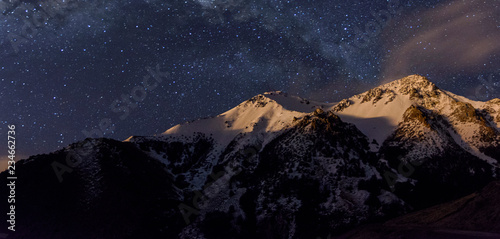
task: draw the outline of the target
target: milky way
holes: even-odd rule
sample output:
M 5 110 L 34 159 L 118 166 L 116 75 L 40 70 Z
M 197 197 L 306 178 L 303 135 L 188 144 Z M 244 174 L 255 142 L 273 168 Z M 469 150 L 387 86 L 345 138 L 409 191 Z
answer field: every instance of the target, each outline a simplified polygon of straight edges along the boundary
M 130 1 L 79 1 L 75 0 L 19 1 L 0 1 L 0 29 L 1 143 L 6 145 L 6 125 L 18 125 L 17 152 L 20 157 L 52 151 L 88 137 L 106 137 L 122 140 L 131 135 L 151 135 L 160 133 L 177 123 L 218 114 L 257 94 L 273 90 L 280 90 L 315 100 L 334 102 L 406 74 L 422 74 L 444 89 L 476 99 L 485 100 L 500 96 L 499 48 L 500 17 L 498 1 L 367 1 L 270 1 L 266 0 Z M 7 155 L 0 151 L 0 157 Z

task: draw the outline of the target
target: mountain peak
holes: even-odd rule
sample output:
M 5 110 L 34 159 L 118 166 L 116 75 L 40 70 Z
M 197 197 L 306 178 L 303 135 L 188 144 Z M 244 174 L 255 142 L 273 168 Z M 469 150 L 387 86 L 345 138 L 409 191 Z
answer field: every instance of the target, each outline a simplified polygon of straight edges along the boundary
M 280 95 L 287 96 L 287 93 L 282 91 L 268 91 L 270 92 L 265 92 L 264 95 Z
M 406 85 L 410 85 L 416 87 L 425 87 L 430 85 L 431 86 L 435 87 L 435 84 L 433 83 L 427 78 L 423 76 L 419 75 L 410 75 L 399 80 L 401 84 Z
M 430 81 L 424 76 L 416 74 L 412 74 L 414 75 L 410 75 L 401 79 L 400 80 L 400 81 L 411 82 L 429 82 L 430 84 Z
M 433 91 L 438 89 L 436 85 L 433 83 L 427 78 L 423 76 L 415 74 L 416 75 L 410 75 L 406 77 L 399 79 L 383 85 L 379 86 L 379 88 L 388 88 L 396 86 L 399 86 L 399 88 L 406 89 L 424 90 L 427 89 Z
M 309 100 L 298 96 L 290 95 L 282 91 L 269 91 L 255 96 L 243 103 L 241 105 L 248 106 L 265 107 L 269 103 L 274 104 L 286 110 L 290 111 L 294 111 L 304 113 L 309 113 L 313 112 L 317 108 L 329 107 L 333 104 L 331 104 Z
M 443 92 L 434 84 L 425 77 L 418 75 L 411 75 L 371 89 L 365 92 L 342 101 L 332 108 L 345 122 L 354 124 L 366 135 L 371 139 L 375 139 L 378 142 L 383 142 L 398 125 L 403 119 L 406 109 L 413 105 L 419 105 L 427 108 L 431 108 L 439 103 L 439 99 Z

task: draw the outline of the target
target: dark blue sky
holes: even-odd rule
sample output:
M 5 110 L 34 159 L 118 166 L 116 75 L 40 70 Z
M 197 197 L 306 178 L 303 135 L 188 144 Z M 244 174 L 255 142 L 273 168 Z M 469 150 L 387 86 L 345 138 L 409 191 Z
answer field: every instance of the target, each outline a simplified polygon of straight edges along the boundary
M 257 94 L 272 90 L 280 90 L 312 99 L 332 102 L 364 91 L 379 84 L 415 73 L 427 76 L 441 88 L 475 99 L 486 100 L 500 96 L 499 54 L 500 50 L 500 4 L 495 0 L 480 1 L 325 1 L 214 0 L 182 1 L 110 1 L 46 0 L 35 6 L 34 1 L 15 1 L 14 5 L 1 0 L 0 31 L 0 104 L 1 114 L 0 134 L 6 136 L 7 123 L 17 125 L 17 151 L 19 156 L 50 152 L 87 137 L 84 132 L 103 133 L 105 137 L 122 140 L 131 135 L 154 135 L 180 122 L 218 114 Z M 142 81 L 149 75 L 150 88 L 144 89 Z M 161 73 L 158 82 L 153 76 L 157 65 Z M 7 145 L 5 138 L 0 143 Z

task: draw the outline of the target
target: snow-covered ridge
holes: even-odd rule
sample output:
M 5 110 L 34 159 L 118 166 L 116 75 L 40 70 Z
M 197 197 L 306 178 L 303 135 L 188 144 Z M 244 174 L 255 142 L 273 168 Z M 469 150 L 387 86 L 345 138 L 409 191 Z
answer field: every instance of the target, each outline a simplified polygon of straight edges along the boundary
M 214 138 L 219 144 L 226 145 L 240 133 L 253 133 L 276 132 L 281 130 L 290 126 L 294 117 L 300 117 L 313 111 L 319 107 L 329 107 L 332 105 L 308 100 L 295 96 L 289 96 L 285 93 L 277 91 L 275 92 L 268 92 L 256 96 L 240 104 L 234 108 L 215 117 L 177 125 L 165 131 L 162 135 L 190 135 L 196 132 L 201 132 Z
M 416 75 L 413 75 L 379 86 L 368 91 L 343 100 L 329 109 L 332 110 L 341 117 L 341 120 L 354 124 L 366 135 L 372 140 L 376 140 L 380 144 L 397 128 L 398 124 L 402 121 L 404 113 L 410 106 L 416 104 L 421 94 L 430 95 L 436 94 L 437 87 L 424 77 Z
M 368 91 L 343 100 L 330 109 L 340 116 L 342 120 L 354 124 L 365 134 L 372 140 L 374 139 L 379 143 L 383 142 L 398 126 L 402 121 L 404 112 L 412 105 L 418 105 L 446 116 L 450 116 L 450 120 L 454 121 L 453 114 L 463 103 L 471 106 L 480 111 L 487 111 L 490 115 L 499 114 L 500 108 L 500 100 L 492 100 L 487 102 L 475 101 L 466 98 L 441 89 L 424 77 L 417 75 L 412 75 L 401 79 L 381 85 Z M 500 125 L 500 115 L 497 121 L 491 121 L 492 125 L 498 129 Z
M 401 79 L 381 85 L 370 90 L 343 100 L 338 103 L 324 103 L 312 101 L 278 91 L 268 92 L 258 95 L 215 117 L 203 119 L 177 125 L 169 129 L 160 135 L 159 139 L 165 136 L 188 136 L 198 133 L 202 133 L 214 139 L 223 149 L 239 135 L 244 134 L 249 136 L 256 135 L 266 135 L 263 140 L 270 135 L 280 132 L 295 125 L 295 120 L 313 112 L 316 108 L 321 108 L 326 111 L 331 111 L 338 115 L 342 121 L 352 123 L 376 145 L 381 145 L 402 124 L 404 113 L 412 106 L 419 106 L 441 115 L 449 121 L 461 140 L 470 144 L 479 137 L 477 132 L 485 129 L 498 135 L 498 131 L 500 127 L 500 99 L 496 99 L 486 102 L 474 101 L 440 89 L 426 78 L 418 75 L 412 75 Z M 466 125 L 463 121 L 464 117 L 469 118 Z

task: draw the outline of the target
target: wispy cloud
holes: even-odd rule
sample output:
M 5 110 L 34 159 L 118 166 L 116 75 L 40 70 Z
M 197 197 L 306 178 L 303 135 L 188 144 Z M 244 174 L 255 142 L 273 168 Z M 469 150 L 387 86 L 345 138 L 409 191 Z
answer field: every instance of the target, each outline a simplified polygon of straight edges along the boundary
M 384 49 L 387 53 L 386 60 L 382 72 L 386 82 L 414 73 L 438 72 L 443 76 L 461 71 L 468 73 L 479 71 L 491 70 L 499 66 L 490 63 L 493 57 L 498 57 L 500 50 L 500 28 L 496 19 L 500 14 L 500 9 L 494 0 L 485 1 L 454 1 L 449 3 L 421 13 L 416 12 L 412 15 L 400 21 L 385 29 L 383 36 L 386 45 Z M 399 46 L 394 49 L 394 45 Z

